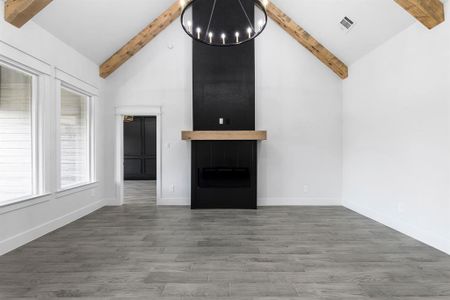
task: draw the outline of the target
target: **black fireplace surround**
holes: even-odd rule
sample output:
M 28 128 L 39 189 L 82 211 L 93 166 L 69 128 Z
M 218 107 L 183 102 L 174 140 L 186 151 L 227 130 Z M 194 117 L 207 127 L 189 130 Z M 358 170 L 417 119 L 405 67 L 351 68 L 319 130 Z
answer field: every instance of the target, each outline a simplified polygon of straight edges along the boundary
M 255 61 L 254 40 L 238 46 L 221 48 L 205 45 L 193 40 L 193 126 L 195 131 L 206 130 L 255 130 Z M 257 146 L 256 141 L 192 141 L 191 209 L 257 209 Z M 193 11 L 193 24 L 200 18 L 208 18 L 210 11 L 194 4 Z M 224 6 L 216 9 L 228 10 L 233 8 Z M 248 7 L 248 12 L 252 11 L 253 7 Z M 233 6 L 234 1 L 227 4 Z M 239 5 L 237 0 L 235 5 Z

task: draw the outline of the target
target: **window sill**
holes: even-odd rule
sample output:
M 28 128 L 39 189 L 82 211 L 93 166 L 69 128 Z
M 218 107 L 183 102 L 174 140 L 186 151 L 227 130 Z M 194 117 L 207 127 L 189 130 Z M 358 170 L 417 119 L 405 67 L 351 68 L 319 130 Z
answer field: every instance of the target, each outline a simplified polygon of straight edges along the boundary
M 96 181 L 88 183 L 87 183 L 71 186 L 64 188 L 60 190 L 56 193 L 56 198 L 59 198 L 64 197 L 69 195 L 87 190 L 93 189 L 98 187 L 98 182 Z
M 24 197 L 9 201 L 8 202 L 0 203 L 0 215 L 17 210 L 42 203 L 50 200 L 49 195 L 50 197 L 51 193 L 47 193 L 42 195 L 30 196 Z
M 31 196 L 27 196 L 19 198 L 5 202 L 0 202 L 0 215 L 10 212 L 22 209 L 52 200 L 51 193 L 46 193 L 39 195 Z M 82 184 L 70 187 L 64 189 L 59 191 L 55 194 L 55 198 L 59 198 L 87 190 L 93 189 L 98 187 L 98 182 L 92 182 L 90 183 Z

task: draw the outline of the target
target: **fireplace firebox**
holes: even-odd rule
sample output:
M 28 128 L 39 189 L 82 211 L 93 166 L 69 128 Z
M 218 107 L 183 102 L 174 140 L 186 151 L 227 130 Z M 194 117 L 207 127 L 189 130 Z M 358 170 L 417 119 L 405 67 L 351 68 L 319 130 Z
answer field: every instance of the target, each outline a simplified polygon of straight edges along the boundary
M 194 141 L 192 144 L 192 173 L 191 206 L 193 209 L 206 208 L 223 208 L 252 209 L 256 208 L 256 141 Z

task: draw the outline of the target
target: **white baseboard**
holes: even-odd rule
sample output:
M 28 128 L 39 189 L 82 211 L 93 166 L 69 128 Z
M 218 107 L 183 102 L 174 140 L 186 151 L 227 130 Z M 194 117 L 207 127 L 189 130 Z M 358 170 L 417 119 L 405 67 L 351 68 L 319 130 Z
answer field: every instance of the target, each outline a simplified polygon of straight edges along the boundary
M 296 198 L 278 197 L 269 197 L 265 198 L 258 198 L 258 206 L 342 206 L 340 198 L 317 198 L 311 197 L 313 198 L 301 197 Z
M 123 204 L 124 203 L 119 203 L 119 202 L 116 198 L 110 197 L 112 198 L 105 198 L 104 200 L 105 206 L 122 206 Z
M 357 204 L 348 201 L 344 201 L 343 206 L 355 212 L 378 222 L 393 229 L 411 237 L 428 245 L 446 253 L 450 255 L 450 241 L 444 237 L 436 234 L 434 232 L 422 229 L 397 217 L 388 215 L 378 212 L 374 209 L 363 207 Z
M 106 204 L 105 200 L 101 200 L 94 203 L 88 205 L 77 210 L 30 229 L 28 230 L 6 239 L 0 242 L 0 256 L 7 253 L 32 241 L 38 238 L 55 230 L 81 218 L 101 208 Z

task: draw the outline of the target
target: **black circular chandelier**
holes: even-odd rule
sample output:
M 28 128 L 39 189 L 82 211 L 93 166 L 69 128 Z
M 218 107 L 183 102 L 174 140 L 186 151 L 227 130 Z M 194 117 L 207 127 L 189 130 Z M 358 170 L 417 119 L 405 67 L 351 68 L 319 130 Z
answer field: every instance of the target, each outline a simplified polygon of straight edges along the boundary
M 267 15 L 265 7 L 268 0 L 180 0 L 183 7 L 181 18 L 181 23 L 184 30 L 193 40 L 212 46 L 223 47 L 236 46 L 252 40 L 259 36 L 265 28 L 267 23 Z

